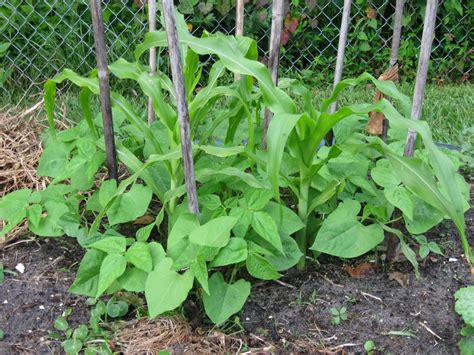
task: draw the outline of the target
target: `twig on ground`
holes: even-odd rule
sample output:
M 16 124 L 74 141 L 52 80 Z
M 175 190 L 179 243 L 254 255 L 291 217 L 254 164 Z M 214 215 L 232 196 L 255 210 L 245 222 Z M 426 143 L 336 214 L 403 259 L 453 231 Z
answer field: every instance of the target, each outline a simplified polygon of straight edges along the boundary
M 361 291 L 360 290 L 361 295 L 363 295 L 365 297 L 369 297 L 378 301 L 383 304 L 384 303 L 382 299 L 378 297 L 368 293 Z
M 427 331 L 440 340 L 443 340 L 443 338 L 438 335 L 425 324 L 421 321 L 418 322 L 418 323 L 427 330 Z

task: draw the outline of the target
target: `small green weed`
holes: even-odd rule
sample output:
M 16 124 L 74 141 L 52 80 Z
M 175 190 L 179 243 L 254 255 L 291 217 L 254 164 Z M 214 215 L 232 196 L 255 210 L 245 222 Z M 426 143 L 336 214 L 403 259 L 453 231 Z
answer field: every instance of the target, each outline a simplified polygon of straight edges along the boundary
M 346 307 L 342 307 L 339 309 L 332 307 L 330 310 L 330 311 L 332 318 L 332 323 L 337 326 L 338 325 L 343 321 L 347 320 L 348 318 L 347 311 Z

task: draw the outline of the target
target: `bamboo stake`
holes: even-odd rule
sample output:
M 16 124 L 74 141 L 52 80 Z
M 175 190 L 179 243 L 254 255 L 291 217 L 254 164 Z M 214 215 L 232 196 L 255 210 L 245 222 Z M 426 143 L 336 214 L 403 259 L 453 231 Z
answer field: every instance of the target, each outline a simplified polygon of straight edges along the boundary
M 351 6 L 352 0 L 344 0 L 343 11 L 341 22 L 340 32 L 339 36 L 337 57 L 336 62 L 333 87 L 334 87 L 341 81 L 342 77 L 344 62 L 345 50 L 347 39 L 350 20 Z M 327 133 L 326 138 L 326 145 L 332 145 L 334 139 L 334 135 L 332 130 Z M 335 113 L 337 110 L 338 104 L 336 100 L 330 107 L 330 113 Z
M 343 11 L 341 22 L 340 32 L 338 44 L 338 48 L 336 64 L 333 88 L 341 81 L 343 72 L 344 62 L 345 50 L 347 39 L 350 20 L 351 5 L 352 1 L 350 0 L 344 0 Z M 330 113 L 335 113 L 337 110 L 337 101 L 331 105 L 330 109 Z
M 271 72 L 271 76 L 274 84 L 278 85 L 278 70 L 280 57 L 281 37 L 283 25 L 284 0 L 274 0 L 272 7 L 272 20 L 268 66 Z M 262 148 L 266 150 L 267 138 L 267 133 L 270 122 L 273 116 L 272 112 L 267 109 L 266 108 L 264 116 L 262 144 Z
M 393 28 L 393 33 L 391 47 L 390 66 L 394 66 L 398 61 L 398 57 L 400 45 L 402 28 L 402 23 L 404 4 L 404 0 L 396 0 L 396 4 L 394 17 Z
M 244 0 L 237 0 L 236 7 L 236 19 L 235 36 L 242 36 L 243 34 L 244 20 Z M 234 76 L 235 80 L 240 80 L 241 76 L 237 72 Z
M 417 73 L 415 83 L 411 116 L 412 120 L 420 120 L 422 110 L 424 93 L 427 77 L 429 61 L 431 55 L 432 45 L 436 20 L 436 13 L 438 2 L 438 0 L 427 0 L 421 45 Z M 409 130 L 408 132 L 404 154 L 404 156 L 413 157 L 417 135 L 415 131 Z
M 156 0 L 148 0 L 148 12 L 149 32 L 156 31 Z M 149 53 L 149 63 L 151 75 L 154 76 L 156 75 L 157 57 L 156 47 L 151 47 Z M 154 119 L 155 115 L 153 108 L 153 103 L 151 98 L 148 98 L 148 124 L 151 125 Z
M 91 11 L 97 62 L 98 70 L 98 75 L 100 90 L 100 95 L 101 109 L 103 121 L 106 158 L 106 164 L 108 171 L 108 178 L 118 180 L 118 174 L 114 136 L 114 132 L 112 114 L 109 84 L 108 67 L 106 55 L 106 48 L 104 32 L 104 27 L 101 9 L 100 0 L 90 0 L 90 5 Z
M 178 112 L 178 120 L 180 128 L 180 136 L 187 193 L 189 210 L 199 217 L 199 210 L 193 160 L 190 134 L 189 117 L 188 107 L 186 101 L 186 97 L 184 80 L 182 68 L 182 62 L 176 25 L 176 21 L 173 2 L 172 0 L 162 0 L 163 15 L 167 37 L 172 76 L 173 81 L 176 93 L 177 106 Z

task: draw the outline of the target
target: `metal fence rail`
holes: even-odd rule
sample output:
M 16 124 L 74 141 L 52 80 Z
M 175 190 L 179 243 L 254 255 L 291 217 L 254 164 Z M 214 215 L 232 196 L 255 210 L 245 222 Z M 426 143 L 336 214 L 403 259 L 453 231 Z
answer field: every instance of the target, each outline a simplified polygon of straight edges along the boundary
M 43 82 L 67 67 L 84 74 L 95 67 L 94 51 L 88 0 L 0 0 L 0 87 L 7 91 L 18 88 L 32 92 L 40 90 Z M 287 6 L 281 63 L 282 75 L 300 76 L 306 79 L 331 80 L 337 50 L 338 32 L 342 10 L 342 0 L 325 1 L 309 0 L 305 1 L 290 1 Z M 360 74 L 363 70 L 378 74 L 388 66 L 391 37 L 392 16 L 396 1 L 382 0 L 356 0 L 353 4 L 349 39 L 346 54 L 344 76 Z M 441 2 L 438 14 L 430 75 L 431 79 L 442 79 L 467 80 L 472 71 L 473 43 L 472 25 L 474 10 L 466 1 L 446 0 Z M 131 60 L 135 46 L 141 41 L 147 30 L 147 15 L 143 0 L 103 0 L 103 8 L 110 61 L 122 56 Z M 174 1 L 187 15 L 190 29 L 198 34 L 204 30 L 232 34 L 235 26 L 235 12 L 231 0 L 200 1 L 196 0 Z M 404 25 L 400 53 L 401 72 L 408 78 L 414 77 L 421 34 L 421 26 L 424 0 L 407 0 L 405 7 Z M 262 60 L 265 61 L 270 30 L 271 12 L 270 0 L 249 0 L 246 5 L 245 34 L 256 39 Z

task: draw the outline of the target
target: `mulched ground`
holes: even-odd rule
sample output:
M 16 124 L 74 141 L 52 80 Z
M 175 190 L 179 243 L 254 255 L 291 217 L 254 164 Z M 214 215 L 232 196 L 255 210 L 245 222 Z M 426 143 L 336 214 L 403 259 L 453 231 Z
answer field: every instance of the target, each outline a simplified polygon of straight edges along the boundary
M 435 240 L 444 247 L 445 255 L 432 257 L 420 266 L 421 277 L 417 281 L 409 264 L 404 262 L 372 270 L 362 278 L 353 278 L 344 271 L 342 261 L 323 258 L 320 265 L 311 265 L 307 272 L 290 271 L 281 279 L 282 284 L 274 281 L 255 283 L 252 288 L 252 293 L 239 320 L 246 331 L 237 335 L 243 340 L 242 350 L 251 349 L 273 349 L 281 351 L 356 353 L 363 352 L 363 343 L 368 340 L 374 341 L 380 353 L 409 354 L 456 354 L 461 321 L 454 311 L 453 293 L 461 287 L 474 283 L 467 266 L 461 255 L 462 252 L 455 228 L 447 221 L 426 235 L 431 240 Z M 88 308 L 85 304 L 85 299 L 66 293 L 72 281 L 83 252 L 72 239 L 65 238 L 38 239 L 16 245 L 3 251 L 0 255 L 5 268 L 11 270 L 21 262 L 25 267 L 25 272 L 14 275 L 5 274 L 5 281 L 0 287 L 0 327 L 5 333 L 5 339 L 0 342 L 0 354 L 34 353 L 39 354 L 60 353 L 59 343 L 48 338 L 49 331 L 53 330 L 53 320 L 67 308 L 72 307 L 74 311 L 69 320 L 71 324 L 87 323 L 88 319 Z M 337 326 L 333 324 L 330 312 L 331 306 L 339 309 L 343 306 L 347 308 L 348 319 Z M 467 230 L 471 245 L 474 245 L 474 209 L 466 214 Z M 398 279 L 408 278 L 408 284 L 404 287 L 390 277 L 394 271 L 399 271 Z M 189 307 L 188 317 L 196 320 L 195 307 Z M 408 331 L 411 335 L 389 335 Z M 354 261 L 353 267 L 365 261 Z M 204 325 L 191 322 L 192 327 Z

